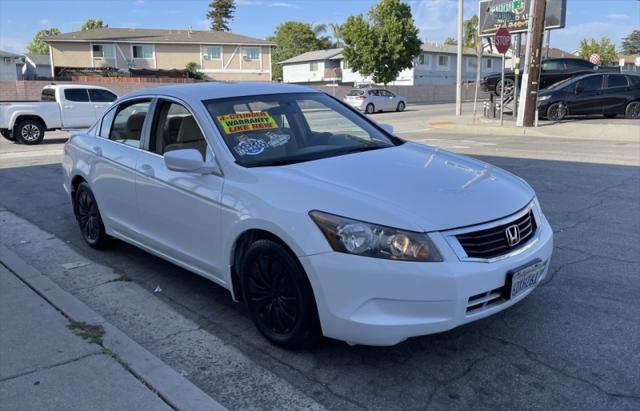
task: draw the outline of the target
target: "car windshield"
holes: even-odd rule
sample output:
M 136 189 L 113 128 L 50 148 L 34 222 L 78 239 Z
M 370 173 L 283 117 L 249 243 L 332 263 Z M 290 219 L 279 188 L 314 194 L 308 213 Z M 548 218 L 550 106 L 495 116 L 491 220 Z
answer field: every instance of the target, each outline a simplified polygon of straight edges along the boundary
M 211 100 L 203 101 L 206 107 L 238 164 L 248 167 L 284 165 L 370 150 L 381 149 L 402 144 L 402 140 L 388 134 L 336 100 L 323 93 L 293 93 L 283 94 L 263 95 Z

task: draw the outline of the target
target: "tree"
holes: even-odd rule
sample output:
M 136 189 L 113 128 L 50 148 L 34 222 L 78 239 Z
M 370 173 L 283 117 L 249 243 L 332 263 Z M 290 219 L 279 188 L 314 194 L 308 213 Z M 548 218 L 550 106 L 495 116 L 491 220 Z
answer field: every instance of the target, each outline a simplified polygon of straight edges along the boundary
M 234 0 L 212 0 L 209 5 L 209 10 L 206 15 L 210 22 L 210 29 L 213 31 L 230 31 L 229 22 L 233 19 L 236 6 Z
M 445 45 L 457 45 L 457 40 L 455 38 L 451 37 L 447 37 L 444 42 Z
M 463 25 L 464 33 L 464 43 L 465 47 L 470 48 L 476 49 L 478 45 L 479 41 L 478 30 L 478 24 L 479 20 L 477 15 L 473 15 L 470 19 L 464 21 Z
M 273 36 L 268 37 L 268 40 L 276 44 L 272 57 L 272 74 L 274 80 L 282 80 L 282 66 L 278 63 L 280 62 L 306 52 L 321 49 L 323 45 L 321 40 L 317 35 L 318 31 L 316 25 L 315 27 L 309 24 L 292 21 L 287 21 L 278 26 Z
M 190 62 L 186 64 L 185 68 L 187 72 L 189 78 L 191 78 L 201 80 L 205 78 L 205 74 L 198 70 L 199 66 L 196 62 Z
M 418 30 L 414 24 L 410 6 L 398 0 L 380 0 L 380 2 L 369 11 L 367 20 L 362 14 L 349 17 L 343 28 L 343 38 L 345 45 L 343 53 L 352 70 L 356 71 L 365 76 L 372 76 L 375 82 L 386 84 L 396 79 L 398 75 L 402 70 L 412 67 L 415 59 L 421 52 L 421 42 L 418 37 Z
M 627 54 L 633 55 L 640 54 L 640 30 L 635 30 L 623 39 L 622 46 L 622 53 Z
M 55 36 L 61 34 L 60 30 L 57 28 L 49 28 L 51 29 L 41 30 L 37 32 L 31 42 L 27 47 L 27 52 L 31 54 L 49 54 L 49 45 L 42 40 L 42 38 L 51 36 Z
M 333 48 L 338 46 L 334 43 L 329 36 L 324 35 L 329 27 L 325 24 L 317 24 L 312 26 L 312 30 L 317 38 L 319 42 L 318 48 L 324 50 Z
M 335 47 L 342 47 L 343 43 L 342 37 L 343 25 L 338 24 L 334 23 L 332 23 L 328 25 L 332 36 L 334 40 Z
M 101 28 L 105 28 L 109 25 L 105 25 L 101 19 L 96 19 L 90 18 L 85 21 L 81 27 L 81 30 L 91 30 Z
M 602 37 L 600 41 L 598 41 L 594 38 L 589 39 L 584 39 L 580 42 L 579 55 L 581 57 L 588 60 L 592 54 L 597 53 L 600 57 L 600 65 L 604 66 L 611 65 L 617 62 L 618 59 L 614 45 L 608 37 Z

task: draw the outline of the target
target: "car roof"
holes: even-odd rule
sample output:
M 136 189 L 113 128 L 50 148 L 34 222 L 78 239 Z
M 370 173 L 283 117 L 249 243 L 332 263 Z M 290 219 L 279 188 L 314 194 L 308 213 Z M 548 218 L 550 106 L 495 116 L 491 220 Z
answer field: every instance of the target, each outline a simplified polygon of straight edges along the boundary
M 288 93 L 322 93 L 321 91 L 308 87 L 290 84 L 259 82 L 203 82 L 201 83 L 184 84 L 144 89 L 122 96 L 126 98 L 139 96 L 162 95 L 170 96 L 186 100 L 205 100 L 223 98 L 257 95 L 262 95 Z
M 57 84 L 52 84 L 46 85 L 42 88 L 49 88 L 56 89 L 54 88 L 75 89 L 89 89 L 87 88 L 95 89 L 99 89 L 103 90 L 112 91 L 111 90 L 105 87 L 95 85 L 85 84 Z

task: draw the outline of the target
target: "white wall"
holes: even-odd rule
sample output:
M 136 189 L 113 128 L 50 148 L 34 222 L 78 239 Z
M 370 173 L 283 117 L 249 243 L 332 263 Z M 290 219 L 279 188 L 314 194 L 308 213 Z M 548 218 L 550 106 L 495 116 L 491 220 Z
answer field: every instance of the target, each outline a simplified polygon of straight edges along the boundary
M 324 61 L 317 61 L 317 71 L 310 71 L 310 63 L 308 62 L 293 64 L 289 64 L 283 65 L 283 82 L 286 83 L 317 82 L 323 81 L 324 75 Z

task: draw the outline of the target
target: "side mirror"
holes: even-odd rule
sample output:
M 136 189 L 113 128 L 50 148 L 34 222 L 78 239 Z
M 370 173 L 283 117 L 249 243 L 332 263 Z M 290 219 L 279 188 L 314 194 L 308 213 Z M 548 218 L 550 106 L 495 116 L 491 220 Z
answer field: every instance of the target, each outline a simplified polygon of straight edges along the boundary
M 378 125 L 388 133 L 391 134 L 395 133 L 394 132 L 394 128 L 392 125 L 385 123 L 381 123 Z
M 197 149 L 179 149 L 164 153 L 164 161 L 166 166 L 169 170 L 181 172 L 195 172 L 203 174 L 219 173 L 219 169 L 215 163 L 206 163 L 201 154 Z

